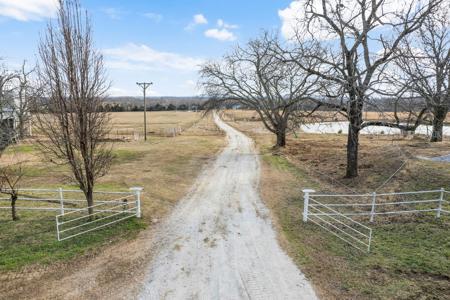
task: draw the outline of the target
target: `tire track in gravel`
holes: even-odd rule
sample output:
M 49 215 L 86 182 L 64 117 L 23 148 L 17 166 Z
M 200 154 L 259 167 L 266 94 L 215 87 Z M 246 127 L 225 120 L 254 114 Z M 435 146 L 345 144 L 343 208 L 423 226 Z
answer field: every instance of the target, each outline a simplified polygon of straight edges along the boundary
M 279 246 L 266 208 L 259 197 L 258 190 L 260 168 L 259 161 L 251 139 L 225 123 L 216 114 L 215 123 L 227 133 L 228 145 L 213 163 L 199 177 L 192 190 L 176 207 L 168 219 L 163 223 L 156 237 L 159 241 L 139 295 L 139 299 L 318 299 L 314 291 L 304 276 Z

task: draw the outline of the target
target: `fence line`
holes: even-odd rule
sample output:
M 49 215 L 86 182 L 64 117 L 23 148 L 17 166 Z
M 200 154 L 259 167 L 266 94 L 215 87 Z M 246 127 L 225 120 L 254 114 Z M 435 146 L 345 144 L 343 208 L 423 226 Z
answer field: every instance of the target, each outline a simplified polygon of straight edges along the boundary
M 56 233 L 58 241 L 64 240 L 105 227 L 132 217 L 141 218 L 141 194 L 143 189 L 140 187 L 132 187 L 129 192 L 118 192 L 94 191 L 94 200 L 96 204 L 91 206 L 85 206 L 87 202 L 86 199 L 74 199 L 66 196 L 71 193 L 84 193 L 80 190 L 65 190 L 61 188 L 55 189 L 20 189 L 18 198 L 16 203 L 45 203 L 51 206 L 16 206 L 16 210 L 47 211 L 60 211 L 56 218 Z M 90 226 L 94 224 L 97 226 L 66 236 L 62 237 L 61 234 Z M 105 224 L 96 224 L 102 221 L 119 216 L 119 218 Z M 112 197 L 112 199 L 97 200 L 95 196 L 102 197 Z M 12 206 L 0 206 L 0 209 L 6 209 L 10 210 Z M 0 198 L 0 201 L 11 201 L 11 198 Z M 21 197 L 22 193 L 27 193 L 28 195 Z M 38 195 L 34 198 L 28 194 Z M 52 193 L 58 197 L 48 195 Z M 58 204 L 53 206 L 50 204 Z M 86 218 L 89 221 L 85 222 Z
M 372 236 L 372 229 L 365 225 L 349 217 L 352 216 L 370 216 L 369 220 L 372 224 L 376 215 L 389 215 L 424 212 L 436 212 L 436 218 L 440 218 L 442 213 L 446 214 L 450 214 L 450 201 L 445 199 L 445 195 L 450 194 L 450 192 L 442 188 L 438 190 L 433 190 L 409 192 L 387 193 L 378 193 L 357 194 L 353 195 L 349 194 L 315 194 L 315 190 L 307 189 L 303 190 L 304 196 L 303 222 L 311 221 L 353 246 L 361 250 L 353 241 L 363 244 L 370 251 Z M 389 197 L 405 195 L 423 195 L 426 194 L 439 194 L 438 198 L 427 199 L 394 201 L 385 202 L 379 201 L 380 197 Z M 368 203 L 324 203 L 317 200 L 319 198 L 327 199 L 330 198 L 345 198 L 347 197 L 362 199 L 367 198 Z M 349 208 L 357 207 L 358 209 L 370 208 L 370 211 L 357 211 L 345 212 L 339 211 L 336 209 Z M 435 204 L 434 208 L 426 207 L 413 207 L 413 209 L 404 209 L 406 205 L 417 205 L 419 204 L 424 205 Z M 351 226 L 358 226 L 368 232 L 367 234 Z M 391 207 L 391 210 L 380 210 L 381 206 Z M 341 221 L 343 219 L 347 221 L 352 225 L 345 224 Z M 351 229 L 351 234 L 343 230 L 345 229 Z M 398 205 L 402 209 L 396 209 Z M 341 235 L 352 239 L 345 238 Z

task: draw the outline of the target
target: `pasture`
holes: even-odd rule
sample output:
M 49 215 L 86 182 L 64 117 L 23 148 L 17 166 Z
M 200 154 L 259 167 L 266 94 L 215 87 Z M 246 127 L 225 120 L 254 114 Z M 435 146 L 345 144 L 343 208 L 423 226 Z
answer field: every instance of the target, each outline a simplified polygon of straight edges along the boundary
M 149 112 L 148 117 L 148 141 L 144 142 L 142 138 L 135 140 L 125 137 L 116 137 L 113 143 L 114 159 L 109 173 L 99 180 L 94 189 L 108 191 L 128 191 L 130 187 L 139 186 L 144 188 L 142 199 L 142 219 L 131 219 L 115 226 L 61 242 L 55 239 L 55 212 L 18 211 L 20 220 L 11 222 L 10 210 L 0 210 L 0 293 L 7 291 L 11 292 L 21 282 L 10 278 L 27 278 L 40 271 L 56 264 L 61 266 L 77 257 L 91 256 L 114 243 L 135 238 L 140 230 L 157 224 L 186 193 L 203 166 L 211 160 L 224 144 L 224 135 L 216 127 L 210 116 L 202 117 L 201 113 L 187 112 Z M 23 164 L 24 176 L 20 184 L 21 188 L 77 188 L 70 176 L 67 166 L 52 165 L 42 156 L 34 139 L 30 138 L 16 145 L 12 145 L 2 157 L 0 163 L 5 164 L 20 160 Z M 112 113 L 112 131 L 128 128 L 138 132 L 142 121 L 142 112 L 134 113 Z M 171 129 L 174 123 L 184 129 L 175 136 L 165 136 L 158 134 L 159 130 Z M 8 206 L 9 202 L 3 202 L 1 206 Z

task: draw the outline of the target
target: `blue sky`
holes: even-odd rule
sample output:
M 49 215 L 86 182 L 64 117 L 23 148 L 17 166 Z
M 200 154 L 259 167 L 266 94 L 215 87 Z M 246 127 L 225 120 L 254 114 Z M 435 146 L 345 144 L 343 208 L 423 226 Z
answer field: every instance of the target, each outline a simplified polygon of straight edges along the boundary
M 217 59 L 237 43 L 244 43 L 250 38 L 256 36 L 262 29 L 277 30 L 283 25 L 278 12 L 287 8 L 293 1 L 277 0 L 223 0 L 219 1 L 193 0 L 186 1 L 178 0 L 169 1 L 157 0 L 124 1 L 112 0 L 81 0 L 82 6 L 89 11 L 93 25 L 96 46 L 104 53 L 105 61 L 112 84 L 110 95 L 139 95 L 139 90 L 135 81 L 153 81 L 151 95 L 190 96 L 198 93 L 196 86 L 198 65 L 207 59 Z M 15 68 L 25 59 L 33 64 L 36 60 L 39 35 L 44 33 L 46 24 L 53 14 L 54 0 L 0 0 L 0 57 L 4 58 L 11 68 Z

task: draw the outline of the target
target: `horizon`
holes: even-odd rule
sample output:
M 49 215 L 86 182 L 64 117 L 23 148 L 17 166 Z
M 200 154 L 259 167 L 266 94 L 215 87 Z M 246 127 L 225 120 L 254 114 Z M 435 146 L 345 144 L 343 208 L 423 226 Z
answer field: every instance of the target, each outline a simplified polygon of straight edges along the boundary
M 278 1 L 262 1 L 253 0 L 243 3 L 236 0 L 220 2 L 203 1 L 179 1 L 169 3 L 161 1 L 144 2 L 140 1 L 129 3 L 117 0 L 109 1 L 81 0 L 81 6 L 87 10 L 91 20 L 94 36 L 94 45 L 103 53 L 106 70 L 112 83 L 109 92 L 109 96 L 141 96 L 141 89 L 135 85 L 135 81 L 151 81 L 155 83 L 148 91 L 148 96 L 181 97 L 189 97 L 202 95 L 197 86 L 199 65 L 206 61 L 218 59 L 235 45 L 243 43 L 264 30 L 274 30 L 286 37 L 287 33 L 286 28 L 292 8 L 297 1 L 286 0 Z M 0 42 L 3 46 L 0 56 L 9 68 L 17 70 L 25 59 L 30 69 L 38 60 L 37 49 L 39 38 L 45 34 L 46 23 L 54 19 L 56 8 L 56 0 L 34 0 L 30 3 L 23 5 L 13 0 L 0 0 L 0 21 L 3 33 L 0 37 Z

